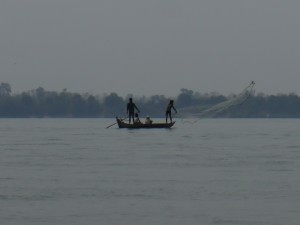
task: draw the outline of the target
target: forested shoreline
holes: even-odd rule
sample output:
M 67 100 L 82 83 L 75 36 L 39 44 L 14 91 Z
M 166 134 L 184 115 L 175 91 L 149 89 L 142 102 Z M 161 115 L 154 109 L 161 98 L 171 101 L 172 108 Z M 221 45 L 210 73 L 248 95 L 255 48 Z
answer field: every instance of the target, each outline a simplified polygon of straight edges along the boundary
M 205 109 L 234 97 L 235 96 L 225 96 L 216 92 L 210 93 L 201 93 L 186 89 L 181 89 L 179 94 L 176 96 L 155 95 L 147 97 L 143 96 L 139 97 L 129 94 L 124 98 L 115 93 L 99 95 L 94 95 L 86 93 L 82 94 L 69 92 L 65 89 L 60 92 L 52 91 L 48 91 L 41 87 L 36 89 L 16 94 L 12 93 L 12 89 L 8 83 L 0 83 L 0 117 L 3 118 L 95 118 L 109 118 L 117 116 L 126 116 L 126 106 L 129 97 L 133 97 L 134 101 L 141 111 L 140 116 L 150 115 L 152 117 L 164 117 L 165 108 L 170 98 L 174 99 L 176 108 L 179 112 L 184 111 L 191 114 L 196 113 L 199 109 Z M 229 108 L 214 116 L 220 118 L 300 118 L 300 97 L 293 93 L 287 94 L 267 95 L 260 93 L 250 95 L 248 99 L 243 103 Z

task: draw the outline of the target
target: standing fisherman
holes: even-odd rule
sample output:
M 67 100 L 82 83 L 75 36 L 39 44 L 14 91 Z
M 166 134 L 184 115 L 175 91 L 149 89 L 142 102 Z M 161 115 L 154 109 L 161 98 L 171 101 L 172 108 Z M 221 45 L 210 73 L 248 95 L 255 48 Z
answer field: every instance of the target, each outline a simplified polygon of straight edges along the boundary
M 127 113 L 129 117 L 129 125 L 131 121 L 131 117 L 133 121 L 134 124 L 134 114 L 135 116 L 134 110 L 136 109 L 138 112 L 139 114 L 140 111 L 135 104 L 135 102 L 134 104 L 131 97 L 129 100 L 129 103 L 127 105 Z
M 168 115 L 170 118 L 171 124 L 172 122 L 172 118 L 171 111 L 172 107 L 176 114 L 177 112 L 177 111 L 173 104 L 175 102 L 172 100 L 171 99 L 166 109 L 166 124 L 168 121 Z

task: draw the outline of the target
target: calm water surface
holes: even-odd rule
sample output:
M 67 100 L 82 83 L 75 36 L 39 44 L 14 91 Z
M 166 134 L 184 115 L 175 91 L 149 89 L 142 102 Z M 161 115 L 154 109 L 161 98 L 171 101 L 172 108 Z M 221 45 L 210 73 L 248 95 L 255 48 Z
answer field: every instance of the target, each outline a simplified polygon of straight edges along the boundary
M 220 225 L 300 225 L 300 120 L 286 119 L 211 119 L 199 120 L 196 124 L 183 123 L 179 120 L 173 129 L 133 130 L 119 129 L 115 126 L 105 129 L 109 125 L 114 123 L 114 119 L 0 119 L 0 224 L 7 225 L 94 225 L 98 224 L 109 225 L 192 225 L 207 224 Z

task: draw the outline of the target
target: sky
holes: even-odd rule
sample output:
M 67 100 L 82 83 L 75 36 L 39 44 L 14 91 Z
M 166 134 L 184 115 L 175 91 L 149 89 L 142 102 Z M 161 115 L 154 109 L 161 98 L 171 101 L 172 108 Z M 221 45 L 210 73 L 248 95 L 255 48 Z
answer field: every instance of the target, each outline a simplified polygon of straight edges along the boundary
M 138 96 L 162 95 L 169 96 L 177 96 L 182 88 L 204 93 L 216 92 L 226 95 L 240 93 L 253 79 L 256 83 L 256 93 L 275 94 L 284 94 L 295 93 L 300 95 L 300 12 L 300 0 L 294 0 L 140 0 L 0 0 L 0 82 L 10 83 L 15 93 L 43 87 L 47 90 L 60 91 L 65 88 L 72 92 L 99 94 L 115 92 L 121 96 L 132 94 Z

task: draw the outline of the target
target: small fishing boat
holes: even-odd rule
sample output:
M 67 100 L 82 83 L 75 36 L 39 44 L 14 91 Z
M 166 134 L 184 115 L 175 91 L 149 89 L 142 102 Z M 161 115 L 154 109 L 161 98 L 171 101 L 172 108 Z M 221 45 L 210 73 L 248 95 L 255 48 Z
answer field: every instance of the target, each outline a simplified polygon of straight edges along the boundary
M 142 123 L 134 124 L 125 123 L 122 119 L 119 119 L 118 117 L 116 118 L 119 128 L 128 128 L 132 129 L 147 128 L 171 128 L 175 123 L 175 121 L 171 123 L 158 123 L 146 124 Z

